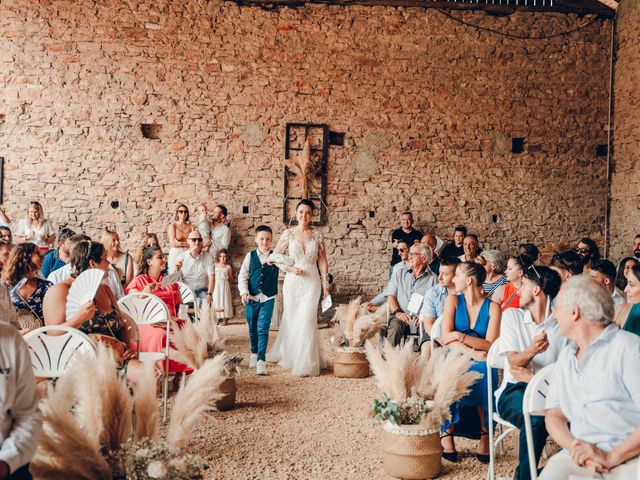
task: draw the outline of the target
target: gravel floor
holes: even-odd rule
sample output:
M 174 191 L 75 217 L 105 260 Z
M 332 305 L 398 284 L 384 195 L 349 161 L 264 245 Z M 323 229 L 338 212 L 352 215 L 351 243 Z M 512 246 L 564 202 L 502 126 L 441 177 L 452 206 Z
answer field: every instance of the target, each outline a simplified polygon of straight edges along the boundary
M 205 458 L 210 465 L 205 478 L 215 479 L 386 479 L 379 453 L 381 426 L 367 415 L 373 398 L 378 394 L 372 378 L 362 379 L 340 379 L 333 376 L 331 370 L 326 370 L 317 378 L 296 378 L 273 363 L 269 365 L 269 375 L 260 377 L 247 367 L 249 349 L 246 325 L 236 319 L 234 323 L 221 327 L 229 352 L 245 357 L 237 379 L 238 390 L 236 407 L 232 411 L 215 413 L 212 419 L 203 421 L 194 431 L 188 450 Z M 486 479 L 487 468 L 475 459 L 476 442 L 459 439 L 457 445 L 462 461 L 456 465 L 443 460 L 442 479 Z M 511 437 L 505 444 L 505 454 L 498 459 L 497 475 L 511 478 L 515 464 Z M 331 359 L 332 354 L 329 343 L 330 329 L 320 330 L 325 357 Z M 270 345 L 275 340 L 276 332 L 271 332 Z

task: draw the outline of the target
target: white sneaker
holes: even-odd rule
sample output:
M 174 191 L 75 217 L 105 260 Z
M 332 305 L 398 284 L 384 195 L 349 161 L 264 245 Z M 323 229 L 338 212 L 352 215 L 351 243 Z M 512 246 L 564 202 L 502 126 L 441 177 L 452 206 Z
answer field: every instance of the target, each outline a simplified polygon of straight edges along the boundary
M 256 368 L 257 362 L 257 354 L 253 354 L 253 352 L 250 356 L 249 364 L 249 368 Z
M 257 362 L 257 367 L 256 371 L 257 375 L 267 375 L 267 369 L 266 362 L 261 360 Z

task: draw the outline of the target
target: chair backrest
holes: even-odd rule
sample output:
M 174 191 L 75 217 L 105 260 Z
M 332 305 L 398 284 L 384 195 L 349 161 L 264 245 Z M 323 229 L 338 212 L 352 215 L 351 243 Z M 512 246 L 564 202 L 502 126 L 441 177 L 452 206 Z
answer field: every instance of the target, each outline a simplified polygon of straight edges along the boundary
M 65 326 L 44 326 L 31 331 L 24 335 L 24 339 L 28 347 L 35 377 L 50 378 L 58 378 L 66 371 L 78 354 L 87 353 L 95 355 L 95 346 L 89 337 L 79 330 Z M 47 332 L 65 332 L 59 335 L 51 335 Z
M 533 377 L 528 384 L 523 397 L 523 413 L 527 413 L 530 415 L 541 416 L 545 416 L 545 404 L 548 390 L 550 383 L 550 377 L 554 368 L 554 363 L 543 368 L 537 373 Z
M 196 296 L 193 290 L 186 284 L 182 282 L 177 282 L 179 289 L 181 295 L 182 303 L 189 303 L 193 302 L 195 306 L 197 301 Z
M 430 336 L 432 340 L 436 340 L 440 338 L 442 335 L 442 317 L 438 317 L 434 323 L 432 327 Z
M 504 369 L 506 365 L 506 360 L 499 352 L 499 346 L 500 340 L 498 337 L 492 344 L 487 354 L 487 358 L 486 362 L 488 367 L 505 370 Z
M 132 317 L 135 322 L 142 325 L 168 322 L 170 318 L 169 311 L 167 307 L 163 301 L 155 295 L 146 293 L 133 293 L 125 296 L 118 300 L 118 304 L 123 311 Z

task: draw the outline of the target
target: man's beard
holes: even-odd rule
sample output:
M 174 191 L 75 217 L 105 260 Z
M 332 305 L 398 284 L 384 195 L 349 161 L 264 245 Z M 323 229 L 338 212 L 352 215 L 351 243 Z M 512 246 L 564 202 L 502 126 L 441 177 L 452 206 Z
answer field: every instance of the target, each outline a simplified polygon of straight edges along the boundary
M 634 256 L 639 259 L 640 259 L 640 249 L 636 249 L 638 250 L 634 250 Z

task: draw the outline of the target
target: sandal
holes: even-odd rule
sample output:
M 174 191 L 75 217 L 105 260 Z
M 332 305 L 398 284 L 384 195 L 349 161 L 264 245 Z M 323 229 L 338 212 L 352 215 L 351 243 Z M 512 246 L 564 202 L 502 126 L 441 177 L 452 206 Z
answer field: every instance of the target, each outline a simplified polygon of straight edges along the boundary
M 489 464 L 490 462 L 490 454 L 484 454 L 476 453 L 476 457 L 478 461 L 484 464 Z M 480 435 L 482 439 L 482 436 L 488 435 L 488 431 L 482 431 L 481 430 Z
M 456 463 L 458 460 L 458 453 L 455 449 L 455 447 L 454 446 L 454 451 L 450 452 L 448 452 L 444 451 L 444 445 L 443 448 L 442 457 L 447 460 L 451 462 Z M 440 439 L 442 440 L 443 438 L 450 437 L 454 437 L 453 433 L 444 432 L 444 434 L 441 434 Z

